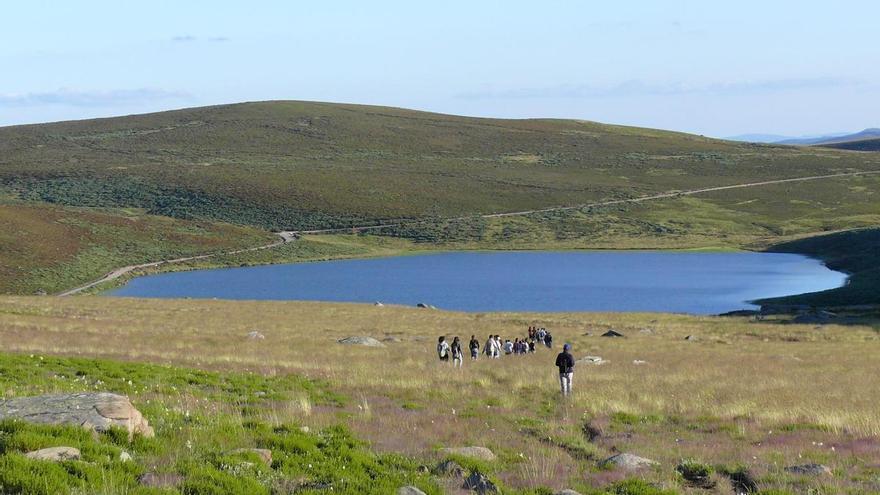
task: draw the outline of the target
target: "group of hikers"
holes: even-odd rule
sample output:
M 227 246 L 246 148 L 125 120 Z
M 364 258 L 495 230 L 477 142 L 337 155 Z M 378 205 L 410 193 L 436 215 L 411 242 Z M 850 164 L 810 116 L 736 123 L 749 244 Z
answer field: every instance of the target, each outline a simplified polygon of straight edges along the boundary
M 506 355 L 521 355 L 535 352 L 540 344 L 552 349 L 553 337 L 544 327 L 529 326 L 527 336 L 523 338 L 506 339 L 503 343 L 499 334 L 489 335 L 483 346 L 473 334 L 468 344 L 471 360 L 477 360 L 482 353 L 488 358 L 496 359 L 500 358 L 502 353 Z M 440 361 L 447 362 L 452 361 L 454 367 L 462 367 L 464 359 L 464 354 L 460 338 L 456 335 L 451 343 L 446 341 L 446 336 L 440 336 L 438 340 L 437 351 Z M 572 378 L 575 361 L 570 353 L 571 345 L 566 343 L 563 347 L 563 351 L 557 356 L 555 365 L 559 368 L 561 389 L 564 396 L 570 395 Z

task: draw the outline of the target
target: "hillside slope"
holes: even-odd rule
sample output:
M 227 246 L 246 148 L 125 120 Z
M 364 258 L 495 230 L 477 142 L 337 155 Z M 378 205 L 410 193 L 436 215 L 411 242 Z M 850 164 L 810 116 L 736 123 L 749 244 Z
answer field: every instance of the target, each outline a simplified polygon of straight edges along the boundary
M 824 144 L 821 146 L 825 147 L 845 150 L 860 151 L 880 151 L 880 138 L 869 138 L 871 139 L 866 139 L 850 141 L 839 143 Z
M 262 102 L 199 108 L 116 118 L 0 128 L 0 182 L 20 198 L 80 206 L 140 207 L 156 214 L 185 218 L 194 216 L 277 229 L 338 227 L 390 219 L 489 213 L 585 203 L 600 199 L 786 177 L 880 168 L 876 161 L 825 150 L 806 150 L 720 141 L 678 133 L 564 120 L 507 120 L 468 118 L 380 107 L 300 102 Z
M 0 128 L 0 214 L 7 225 L 0 239 L 1 291 L 19 293 L 54 292 L 93 280 L 120 266 L 265 243 L 269 230 L 302 230 L 393 223 L 370 234 L 403 238 L 412 249 L 744 248 L 759 249 L 778 242 L 828 231 L 880 225 L 880 175 L 850 176 L 707 192 L 694 196 L 674 196 L 655 201 L 537 212 L 509 217 L 483 217 L 479 215 L 596 203 L 665 193 L 799 177 L 880 170 L 880 155 L 826 149 L 735 143 L 679 133 L 568 120 L 509 120 L 460 117 L 382 107 L 300 102 L 261 102 L 189 109 L 125 117 Z M 221 265 L 288 260 L 291 254 L 283 250 L 245 257 L 224 257 L 211 261 Z M 349 251 L 374 253 L 376 240 L 352 235 Z M 149 229 L 131 228 L 133 214 Z M 335 249 L 319 254 L 334 257 Z

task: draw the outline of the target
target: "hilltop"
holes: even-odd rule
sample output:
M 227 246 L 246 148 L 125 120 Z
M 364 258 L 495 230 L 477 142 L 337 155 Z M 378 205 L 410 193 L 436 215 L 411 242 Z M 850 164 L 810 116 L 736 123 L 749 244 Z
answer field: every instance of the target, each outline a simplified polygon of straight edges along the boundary
M 739 143 L 680 133 L 571 120 L 541 119 L 512 120 L 462 117 L 393 108 L 327 103 L 275 101 L 205 107 L 123 117 L 0 128 L 0 209 L 32 208 L 65 213 L 64 226 L 96 231 L 86 216 L 96 211 L 108 219 L 101 239 L 88 242 L 92 253 L 125 251 L 121 265 L 169 256 L 169 250 L 145 243 L 131 246 L 126 228 L 132 216 L 204 234 L 223 230 L 222 241 L 231 246 L 256 245 L 270 239 L 269 230 L 309 230 L 389 223 L 395 225 L 370 234 L 398 237 L 426 248 L 762 248 L 773 243 L 843 229 L 880 225 L 880 175 L 850 176 L 803 182 L 763 184 L 781 179 L 880 170 L 880 156 L 825 149 Z M 84 247 L 56 250 L 43 257 L 22 256 L 11 264 L 8 252 L 26 252 L 33 238 L 11 235 L 1 256 L 17 281 L 2 288 L 12 292 L 57 291 L 98 277 L 113 267 L 82 262 L 74 273 L 63 267 L 82 258 Z M 657 201 L 557 210 L 553 208 L 756 182 L 759 186 L 666 197 Z M 27 231 L 58 233 L 59 224 L 50 214 L 30 214 Z M 197 252 L 205 244 L 192 238 L 170 252 Z M 481 214 L 535 211 L 509 217 L 485 217 Z M 163 229 L 152 237 L 166 240 L 171 233 Z M 46 270 L 66 274 L 47 281 Z M 51 247 L 61 240 L 52 236 L 42 239 Z

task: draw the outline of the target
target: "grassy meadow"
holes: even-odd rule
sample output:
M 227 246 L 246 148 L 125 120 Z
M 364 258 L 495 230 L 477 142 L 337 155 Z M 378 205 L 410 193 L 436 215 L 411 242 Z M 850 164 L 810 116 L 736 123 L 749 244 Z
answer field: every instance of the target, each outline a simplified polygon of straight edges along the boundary
M 509 493 L 548 493 L 569 486 L 585 493 L 731 493 L 728 473 L 748 470 L 764 493 L 868 493 L 880 490 L 880 395 L 875 383 L 880 367 L 880 336 L 877 325 L 797 325 L 751 319 L 649 314 L 471 314 L 398 307 L 324 303 L 145 300 L 80 297 L 67 299 L 0 297 L 0 389 L 6 397 L 58 391 L 99 389 L 127 393 L 157 429 L 157 438 L 120 446 L 113 438 L 79 440 L 102 459 L 122 448 L 132 451 L 136 461 L 127 467 L 104 459 L 86 470 L 104 469 L 117 485 L 107 485 L 94 473 L 73 478 L 52 474 L 65 486 L 79 486 L 77 493 L 139 493 L 131 480 L 144 470 L 186 474 L 185 493 L 278 493 L 294 479 L 309 490 L 327 482 L 343 493 L 390 493 L 402 484 L 414 484 L 431 494 L 456 488 L 445 479 L 415 469 L 445 459 L 440 448 L 473 445 L 489 447 L 499 458 L 490 462 L 460 461 L 468 468 L 485 472 Z M 534 323 L 552 330 L 556 349 L 493 360 L 467 361 L 460 371 L 437 362 L 434 352 L 437 335 L 486 338 L 490 332 L 516 338 Z M 76 431 L 0 426 L 0 476 L 10 477 L 10 466 L 25 466 L 19 452 L 27 445 L 64 444 Z M 559 396 L 552 360 L 563 342 L 573 343 L 575 357 L 602 356 L 606 364 L 578 363 L 573 397 L 565 402 Z M 617 452 L 629 452 L 659 461 L 657 466 L 635 474 L 599 467 L 597 462 Z M 231 448 L 270 446 L 277 457 L 269 467 L 227 458 Z M 693 487 L 674 470 L 682 460 L 709 472 L 716 485 L 712 490 Z M 832 475 L 812 477 L 787 473 L 783 467 L 813 462 L 829 466 Z M 381 348 L 340 345 L 337 339 L 364 334 L 385 342 Z M 186 486 L 231 483 L 231 472 L 242 487 L 200 492 Z M 598 336 L 610 327 L 626 335 L 625 339 Z M 320 462 L 306 461 L 303 452 L 320 453 Z M 353 469 L 350 479 L 341 473 L 340 462 Z M 51 468 L 27 464 L 30 472 Z M 253 330 L 266 338 L 248 339 Z

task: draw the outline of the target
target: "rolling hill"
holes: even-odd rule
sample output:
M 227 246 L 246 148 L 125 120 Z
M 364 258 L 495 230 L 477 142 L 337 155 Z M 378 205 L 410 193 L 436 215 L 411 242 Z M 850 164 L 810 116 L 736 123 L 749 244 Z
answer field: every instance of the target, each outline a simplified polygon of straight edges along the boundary
M 858 141 L 880 137 L 880 129 L 876 128 L 869 128 L 856 133 L 844 134 L 832 134 L 824 136 L 805 138 L 792 138 L 775 141 L 775 144 L 798 145 L 819 145 L 821 146 Z
M 738 143 L 673 132 L 570 120 L 539 119 L 513 120 L 462 117 L 384 107 L 288 101 L 275 101 L 216 106 L 113 118 L 0 128 L 0 206 L 9 218 L 18 218 L 14 209 L 25 207 L 65 213 L 65 222 L 40 214 L 28 216 L 30 229 L 59 235 L 44 237 L 49 246 L 63 241 L 68 224 L 93 233 L 92 213 L 123 219 L 133 212 L 163 226 L 153 238 L 166 239 L 167 229 L 194 229 L 209 237 L 220 231 L 224 246 L 255 245 L 269 237 L 267 230 L 307 230 L 387 223 L 396 224 L 373 233 L 404 238 L 425 246 L 496 248 L 756 248 L 825 231 L 880 225 L 880 175 L 866 175 L 715 191 L 648 202 L 555 210 L 550 208 L 628 199 L 664 193 L 792 178 L 880 170 L 880 156 L 827 149 Z M 50 291 L 104 274 L 106 267 L 88 264 L 73 277 L 57 277 L 53 288 L 32 280 L 45 270 L 58 271 L 83 253 L 75 248 L 56 251 L 58 256 L 20 257 L 11 262 L 14 253 L 26 252 L 34 238 L 9 234 L 0 247 L 0 256 L 8 273 L 31 281 L 6 283 L 1 290 L 26 293 L 38 287 Z M 99 247 L 123 254 L 111 259 L 124 263 L 209 248 L 196 235 L 165 252 L 152 242 L 131 243 L 131 233 L 122 228 L 93 238 L 91 252 Z M 536 212 L 508 217 L 486 217 L 481 215 L 532 210 Z
M 880 138 L 871 138 L 869 139 L 865 139 L 836 143 L 825 144 L 821 146 L 832 148 L 856 151 L 880 151 Z

